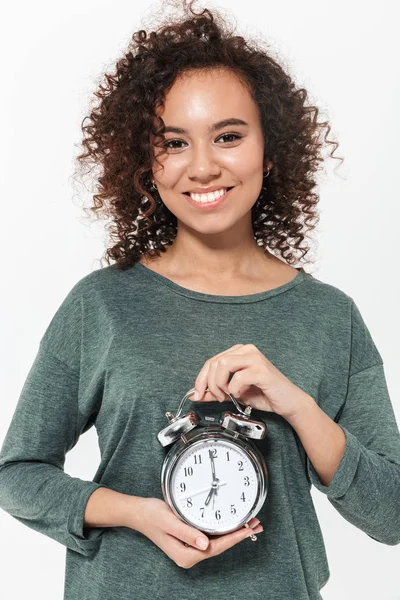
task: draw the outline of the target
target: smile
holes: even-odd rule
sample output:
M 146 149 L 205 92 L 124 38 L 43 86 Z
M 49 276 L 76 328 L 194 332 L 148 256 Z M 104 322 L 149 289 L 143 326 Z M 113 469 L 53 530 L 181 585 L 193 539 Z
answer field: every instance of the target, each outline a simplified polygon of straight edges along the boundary
M 221 205 L 229 195 L 233 187 L 228 188 L 221 188 L 221 190 L 217 190 L 209 194 L 196 194 L 184 193 L 189 203 L 195 206 L 200 209 L 205 210 L 210 210 L 217 207 Z

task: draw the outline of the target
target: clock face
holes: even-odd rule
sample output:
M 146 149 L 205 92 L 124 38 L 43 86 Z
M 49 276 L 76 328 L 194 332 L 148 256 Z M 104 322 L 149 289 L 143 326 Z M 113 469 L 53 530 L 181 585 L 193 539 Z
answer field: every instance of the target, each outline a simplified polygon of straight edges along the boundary
M 253 462 L 247 453 L 238 445 L 227 440 L 209 438 L 199 441 L 188 447 L 179 458 L 173 470 L 170 486 L 171 496 L 176 507 L 183 517 L 202 530 L 217 531 L 226 531 L 234 528 L 245 520 L 258 499 L 258 479 L 256 469 Z

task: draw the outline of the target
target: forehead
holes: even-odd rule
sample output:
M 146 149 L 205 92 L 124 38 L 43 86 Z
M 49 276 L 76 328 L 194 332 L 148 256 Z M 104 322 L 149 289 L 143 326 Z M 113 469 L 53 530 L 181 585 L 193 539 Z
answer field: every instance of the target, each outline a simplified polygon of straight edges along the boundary
M 162 117 L 165 125 L 179 125 L 188 129 L 193 129 L 197 127 L 208 127 L 211 123 L 228 118 L 235 117 L 240 118 L 248 122 L 258 119 L 258 109 L 247 88 L 234 72 L 223 69 L 215 69 L 207 71 L 196 71 L 186 72 L 178 76 L 172 86 L 165 95 L 164 106 L 157 109 L 157 114 Z

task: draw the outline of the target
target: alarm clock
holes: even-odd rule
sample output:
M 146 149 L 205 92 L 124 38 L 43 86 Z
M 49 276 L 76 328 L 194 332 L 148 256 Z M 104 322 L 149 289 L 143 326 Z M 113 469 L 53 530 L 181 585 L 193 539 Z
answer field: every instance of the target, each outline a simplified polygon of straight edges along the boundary
M 200 420 L 196 414 L 191 411 L 181 417 L 184 402 L 196 391 L 194 387 L 184 395 L 175 418 L 171 412 L 164 413 L 170 423 L 156 435 L 158 440 L 163 447 L 173 444 L 165 456 L 161 471 L 161 487 L 164 499 L 178 518 L 207 534 L 214 535 L 221 535 L 232 532 L 243 526 L 249 527 L 248 523 L 260 510 L 266 500 L 268 489 L 268 471 L 263 455 L 251 439 L 261 439 L 265 437 L 266 427 L 264 423 L 250 419 L 251 409 L 248 405 L 242 410 L 237 399 L 227 392 L 239 413 L 224 412 L 217 423 L 199 427 Z M 252 542 L 257 539 L 253 533 Z

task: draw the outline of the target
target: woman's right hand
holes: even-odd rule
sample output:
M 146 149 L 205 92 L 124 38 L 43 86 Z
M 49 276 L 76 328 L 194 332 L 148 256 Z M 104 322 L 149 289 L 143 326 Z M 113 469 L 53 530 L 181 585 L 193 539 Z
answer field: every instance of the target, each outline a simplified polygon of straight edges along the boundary
M 176 516 L 166 502 L 157 498 L 147 498 L 141 497 L 135 512 L 135 520 L 134 529 L 146 536 L 179 566 L 186 569 L 192 567 L 199 562 L 222 553 L 253 534 L 262 532 L 263 528 L 258 519 L 254 518 L 249 521 L 250 528 L 243 527 L 229 534 L 225 534 L 217 537 L 213 536 L 209 538 L 202 532 L 186 523 Z M 200 549 L 198 545 L 199 540 L 206 542 L 205 549 Z

